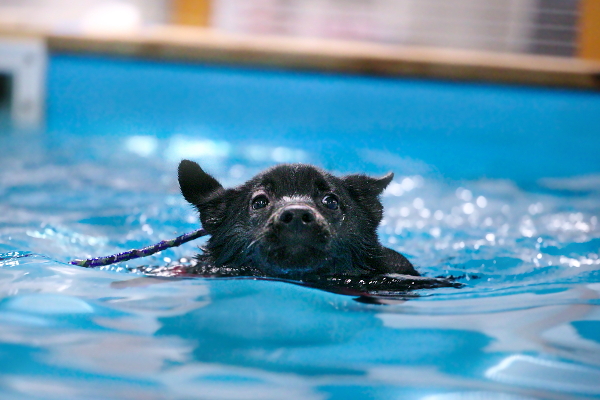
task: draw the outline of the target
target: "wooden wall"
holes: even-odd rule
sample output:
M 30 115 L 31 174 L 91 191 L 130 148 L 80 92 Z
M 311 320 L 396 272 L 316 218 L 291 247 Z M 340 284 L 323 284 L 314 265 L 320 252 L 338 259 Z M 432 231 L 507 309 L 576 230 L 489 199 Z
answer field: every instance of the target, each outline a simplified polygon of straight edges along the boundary
M 580 10 L 579 39 L 578 47 L 579 47 L 578 55 L 582 58 L 592 60 L 600 60 L 600 0 L 581 0 Z
M 173 9 L 172 11 L 173 23 L 184 25 L 191 25 L 208 27 L 210 23 L 210 15 L 211 9 L 210 0 L 173 0 Z

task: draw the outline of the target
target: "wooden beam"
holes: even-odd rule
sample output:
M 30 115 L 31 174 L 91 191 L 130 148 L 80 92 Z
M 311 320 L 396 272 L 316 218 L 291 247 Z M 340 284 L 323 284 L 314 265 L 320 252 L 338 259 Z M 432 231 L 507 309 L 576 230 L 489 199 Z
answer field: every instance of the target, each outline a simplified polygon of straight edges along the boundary
M 600 61 L 600 0 L 580 0 L 580 18 L 579 27 L 578 50 L 579 57 L 590 60 L 596 60 Z
M 92 33 L 88 34 L 69 34 L 50 32 L 43 33 L 51 51 L 61 51 L 85 53 L 98 53 L 124 56 L 236 65 L 258 66 L 272 68 L 348 73 L 385 76 L 398 76 L 466 81 L 491 82 L 558 87 L 600 89 L 600 62 L 572 58 L 500 53 L 410 46 L 401 46 L 375 43 L 273 36 L 257 36 L 230 34 L 208 29 L 178 26 L 147 27 L 125 34 Z

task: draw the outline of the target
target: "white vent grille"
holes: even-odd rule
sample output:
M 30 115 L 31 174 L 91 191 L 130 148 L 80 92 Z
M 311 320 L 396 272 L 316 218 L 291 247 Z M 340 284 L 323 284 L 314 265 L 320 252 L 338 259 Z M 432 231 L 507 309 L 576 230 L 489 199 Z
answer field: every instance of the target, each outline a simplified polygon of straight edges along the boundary
M 578 0 L 214 0 L 213 26 L 224 30 L 242 33 L 258 33 L 327 38 L 352 39 L 401 44 L 511 52 L 574 55 L 575 47 Z

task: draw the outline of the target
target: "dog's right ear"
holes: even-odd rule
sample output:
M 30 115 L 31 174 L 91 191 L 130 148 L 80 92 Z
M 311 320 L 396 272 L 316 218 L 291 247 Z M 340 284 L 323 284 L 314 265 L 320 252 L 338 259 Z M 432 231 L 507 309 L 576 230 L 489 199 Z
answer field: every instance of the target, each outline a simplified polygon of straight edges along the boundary
M 178 169 L 178 177 L 181 193 L 188 202 L 194 205 L 201 203 L 203 199 L 218 190 L 223 188 L 222 186 L 215 178 L 208 174 L 195 162 L 187 160 L 184 160 L 180 162 Z

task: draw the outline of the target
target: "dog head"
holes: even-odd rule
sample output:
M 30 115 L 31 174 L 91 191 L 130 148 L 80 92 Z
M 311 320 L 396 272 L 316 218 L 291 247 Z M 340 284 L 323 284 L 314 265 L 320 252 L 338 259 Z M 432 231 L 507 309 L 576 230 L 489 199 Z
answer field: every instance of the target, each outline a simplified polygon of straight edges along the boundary
M 350 175 L 343 177 L 336 177 L 313 166 L 302 164 L 286 164 L 273 167 L 256 176 L 244 184 L 235 188 L 226 189 L 195 162 L 184 160 L 179 167 L 179 182 L 182 194 L 199 212 L 202 225 L 211 236 L 204 249 L 217 266 L 238 267 L 250 266 L 269 276 L 297 279 L 312 274 L 357 274 L 371 271 L 380 258 L 380 246 L 376 231 L 382 216 L 382 206 L 378 197 L 394 177 L 391 173 L 381 178 L 375 178 L 364 175 Z

